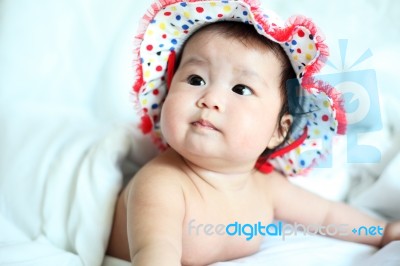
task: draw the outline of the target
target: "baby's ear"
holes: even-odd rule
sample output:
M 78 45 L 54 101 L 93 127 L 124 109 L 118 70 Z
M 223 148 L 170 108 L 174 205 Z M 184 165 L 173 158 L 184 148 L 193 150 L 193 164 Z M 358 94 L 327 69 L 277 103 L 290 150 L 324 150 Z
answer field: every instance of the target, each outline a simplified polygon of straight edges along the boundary
M 283 142 L 288 132 L 293 121 L 293 117 L 289 114 L 286 114 L 282 116 L 280 123 L 275 130 L 275 131 L 270 140 L 267 147 L 270 149 L 273 149 L 279 145 Z

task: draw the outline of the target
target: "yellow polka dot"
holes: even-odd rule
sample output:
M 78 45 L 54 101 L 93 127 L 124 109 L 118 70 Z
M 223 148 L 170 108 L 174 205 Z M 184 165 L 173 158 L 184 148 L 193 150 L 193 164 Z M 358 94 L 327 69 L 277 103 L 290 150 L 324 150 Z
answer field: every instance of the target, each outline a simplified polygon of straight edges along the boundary
M 286 165 L 285 168 L 286 171 L 289 171 L 291 169 L 290 165 Z
M 312 58 L 311 54 L 306 53 L 308 54 L 306 54 L 306 59 L 309 60 L 313 59 Z
M 184 12 L 183 14 L 186 18 L 190 18 L 190 12 L 186 12 L 188 11 Z
M 151 30 L 148 30 L 147 33 L 147 34 L 151 36 L 155 33 Z
M 147 99 L 143 99 L 142 101 L 142 105 L 146 105 L 148 101 Z
M 173 35 L 175 36 L 179 36 L 180 34 L 180 32 L 176 30 L 177 31 L 174 31 Z
M 313 50 L 314 48 L 314 44 L 310 43 L 308 46 L 309 50 Z
M 295 150 L 297 155 L 299 155 L 301 151 L 301 149 L 300 148 L 296 148 L 296 150 Z
M 171 11 L 176 11 L 177 9 L 174 5 L 172 8 L 171 6 Z
M 330 102 L 327 100 L 326 99 L 323 103 L 324 107 L 330 107 Z
M 319 129 L 316 129 L 315 128 L 314 133 L 316 136 L 320 135 L 320 130 Z
M 225 5 L 223 8 L 224 11 L 226 12 L 230 12 L 231 11 L 231 7 L 229 5 Z
M 210 6 L 215 7 L 217 5 L 216 2 L 212 2 L 211 1 Z
M 160 29 L 165 30 L 166 28 L 166 24 L 163 22 L 162 21 L 159 25 Z
M 298 59 L 298 55 L 294 55 L 293 58 L 296 62 Z
M 150 77 L 150 72 L 148 69 L 146 72 L 145 70 L 144 77 L 146 78 Z
M 154 82 L 150 82 L 148 85 L 150 89 L 153 89 L 155 86 Z

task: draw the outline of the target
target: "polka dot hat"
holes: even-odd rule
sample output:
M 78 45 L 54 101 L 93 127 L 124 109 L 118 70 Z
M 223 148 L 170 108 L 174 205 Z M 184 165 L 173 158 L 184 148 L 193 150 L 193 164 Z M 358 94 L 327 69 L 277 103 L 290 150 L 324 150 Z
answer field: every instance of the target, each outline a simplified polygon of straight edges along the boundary
M 292 176 L 303 174 L 327 157 L 331 150 L 332 137 L 336 134 L 344 134 L 346 126 L 346 119 L 340 95 L 334 88 L 323 82 L 315 79 L 314 75 L 321 69 L 328 55 L 328 49 L 323 41 L 323 37 L 312 21 L 307 18 L 300 16 L 291 17 L 288 21 L 284 22 L 280 18 L 270 11 L 262 10 L 258 2 L 253 0 L 161 0 L 152 4 L 144 17 L 136 39 L 137 43 L 136 57 L 136 81 L 133 87 L 132 96 L 134 104 L 141 118 L 139 126 L 144 134 L 151 134 L 155 144 L 162 150 L 167 147 L 160 131 L 160 110 L 167 93 L 167 81 L 171 79 L 174 71 L 175 54 L 179 52 L 186 39 L 197 30 L 207 24 L 222 20 L 243 22 L 253 24 L 258 33 L 281 45 L 289 58 L 294 69 L 300 84 L 299 101 L 304 112 L 299 118 L 295 117 L 296 122 L 286 143 L 267 157 L 260 157 L 255 166 L 261 171 L 267 173 L 275 169 L 287 176 Z

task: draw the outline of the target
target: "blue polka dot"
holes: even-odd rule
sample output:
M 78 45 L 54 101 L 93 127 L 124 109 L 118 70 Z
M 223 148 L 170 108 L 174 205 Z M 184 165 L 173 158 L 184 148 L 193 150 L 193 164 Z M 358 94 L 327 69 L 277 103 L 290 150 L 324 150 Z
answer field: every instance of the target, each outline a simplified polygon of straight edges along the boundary
M 160 44 L 159 46 L 160 48 L 164 47 L 164 44 Z
M 177 44 L 177 40 L 176 39 L 172 39 L 171 42 L 172 44 L 176 45 Z
M 151 108 L 153 109 L 157 109 L 159 105 L 155 103 L 153 104 L 152 104 Z
M 194 23 L 192 20 L 188 20 L 189 23 L 193 25 Z
M 297 44 L 296 40 L 292 40 L 292 45 L 296 45 Z
M 329 140 L 329 137 L 326 135 L 324 135 L 324 140 Z
M 257 24 L 257 28 L 260 30 L 262 30 L 263 29 L 261 25 Z
M 304 160 L 300 160 L 300 164 L 301 166 L 305 166 L 305 161 Z
M 185 24 L 183 26 L 182 24 L 182 29 L 186 30 L 189 29 L 189 26 Z
M 284 43 L 286 44 L 284 45 L 289 46 L 289 43 L 287 42 Z
M 211 20 L 213 18 L 210 16 L 206 16 L 207 21 L 208 20 Z
M 243 11 L 243 15 L 246 16 L 248 15 L 248 12 L 247 11 Z
M 187 5 L 187 3 L 183 3 L 185 2 L 179 4 L 183 7 L 186 7 Z
M 153 24 L 156 23 L 156 20 L 153 19 L 149 22 Z
M 181 20 L 181 16 L 179 15 L 177 15 L 176 18 L 176 20 L 179 20 L 177 21 Z
M 142 58 L 140 58 L 140 62 L 143 63 L 144 61 L 144 59 Z
M 175 47 L 172 47 L 169 49 L 171 52 L 175 50 Z

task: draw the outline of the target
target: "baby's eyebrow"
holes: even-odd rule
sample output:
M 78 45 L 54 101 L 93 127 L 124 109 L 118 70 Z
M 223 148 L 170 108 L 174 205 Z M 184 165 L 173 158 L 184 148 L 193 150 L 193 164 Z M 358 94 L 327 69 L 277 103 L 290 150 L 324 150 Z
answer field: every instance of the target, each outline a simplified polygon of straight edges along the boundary
M 190 56 L 190 57 L 182 61 L 181 64 L 182 67 L 194 65 L 196 66 L 200 65 L 204 65 L 208 63 L 208 61 L 204 59 L 197 56 Z
M 265 83 L 263 84 L 268 85 L 268 83 L 264 78 L 264 77 L 260 75 L 260 74 L 255 71 L 249 69 L 243 68 L 236 68 L 235 71 L 238 75 L 250 78 L 254 80 L 254 79 L 259 81 L 260 82 Z

